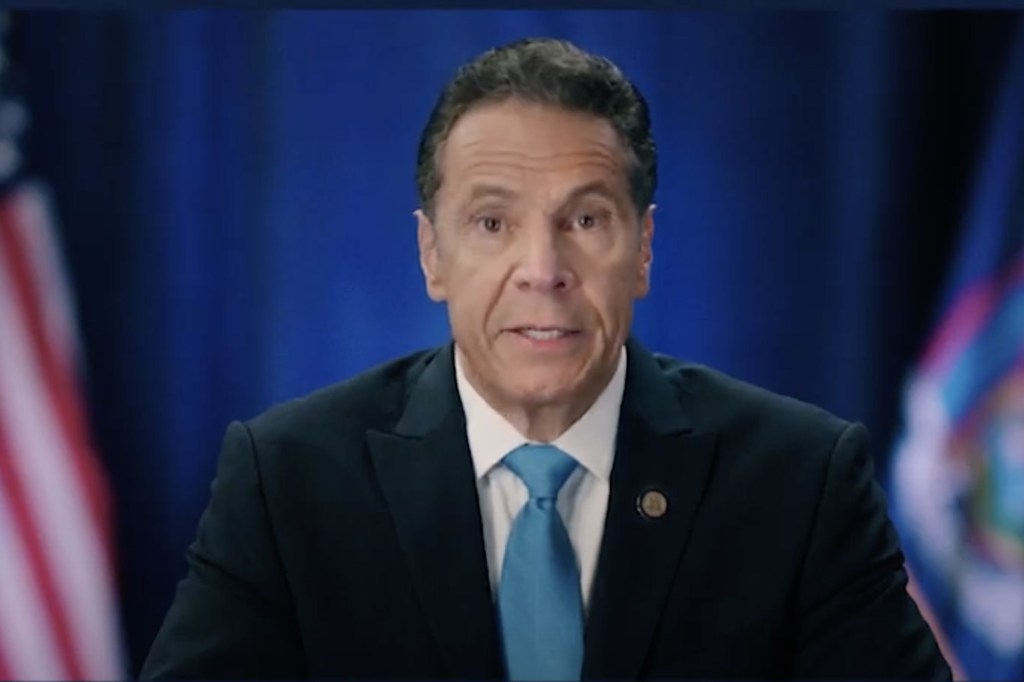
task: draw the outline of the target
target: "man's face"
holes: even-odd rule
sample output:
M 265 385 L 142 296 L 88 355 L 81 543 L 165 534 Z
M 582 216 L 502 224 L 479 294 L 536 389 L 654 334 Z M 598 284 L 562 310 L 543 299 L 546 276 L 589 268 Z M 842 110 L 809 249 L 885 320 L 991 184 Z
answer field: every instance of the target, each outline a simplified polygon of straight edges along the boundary
M 428 293 L 434 301 L 447 301 L 451 327 L 471 382 L 497 407 L 532 409 L 559 405 L 588 407 L 612 376 L 631 324 L 633 300 L 648 293 L 653 227 L 651 207 L 640 218 L 629 193 L 627 156 L 615 129 L 604 119 L 547 106 L 511 100 L 472 108 L 457 121 L 438 154 L 442 182 L 435 199 L 434 223 L 419 212 L 418 239 Z

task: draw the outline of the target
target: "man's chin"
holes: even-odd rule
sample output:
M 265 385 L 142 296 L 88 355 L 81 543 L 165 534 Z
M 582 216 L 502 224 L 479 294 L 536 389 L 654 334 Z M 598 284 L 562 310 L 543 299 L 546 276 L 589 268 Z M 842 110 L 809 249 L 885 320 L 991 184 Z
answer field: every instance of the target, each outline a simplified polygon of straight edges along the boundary
M 568 380 L 559 382 L 553 381 L 549 376 L 534 382 L 528 381 L 528 377 L 523 377 L 523 381 L 511 392 L 524 407 L 553 407 L 561 405 L 570 405 L 580 400 L 580 388 L 577 381 Z

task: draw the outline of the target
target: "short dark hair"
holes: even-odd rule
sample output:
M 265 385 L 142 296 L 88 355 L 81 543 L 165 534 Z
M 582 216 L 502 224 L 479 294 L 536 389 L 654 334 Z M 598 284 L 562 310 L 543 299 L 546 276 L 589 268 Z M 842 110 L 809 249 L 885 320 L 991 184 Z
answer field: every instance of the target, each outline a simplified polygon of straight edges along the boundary
M 442 181 L 438 158 L 439 149 L 460 117 L 476 105 L 513 99 L 555 106 L 571 111 L 589 113 L 608 120 L 618 133 L 627 151 L 632 166 L 628 174 L 631 196 L 639 214 L 651 204 L 657 181 L 657 161 L 647 102 L 637 87 L 627 79 L 616 65 L 606 58 L 589 53 L 563 39 L 522 39 L 488 51 L 460 68 L 439 96 L 420 138 L 417 162 L 416 180 L 421 205 L 428 215 L 433 216 L 434 200 Z

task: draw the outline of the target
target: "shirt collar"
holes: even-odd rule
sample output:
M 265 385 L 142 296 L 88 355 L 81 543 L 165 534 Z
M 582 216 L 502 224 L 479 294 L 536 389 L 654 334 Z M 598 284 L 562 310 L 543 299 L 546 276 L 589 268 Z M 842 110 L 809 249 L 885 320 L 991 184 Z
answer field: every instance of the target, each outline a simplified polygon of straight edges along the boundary
M 627 353 L 623 346 L 616 370 L 612 378 L 593 404 L 568 430 L 551 443 L 572 457 L 592 474 L 605 481 L 609 480 L 614 458 L 619 416 L 625 386 Z M 512 450 L 530 441 L 490 405 L 468 381 L 460 357 L 460 352 L 455 352 L 455 360 L 457 385 L 465 415 L 468 442 L 477 479 L 482 478 Z

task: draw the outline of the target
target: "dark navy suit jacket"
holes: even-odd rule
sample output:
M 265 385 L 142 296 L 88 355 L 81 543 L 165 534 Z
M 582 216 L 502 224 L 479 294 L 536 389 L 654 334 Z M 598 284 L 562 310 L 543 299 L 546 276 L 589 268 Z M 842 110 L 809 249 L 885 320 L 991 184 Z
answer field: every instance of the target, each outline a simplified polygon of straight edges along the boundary
M 810 406 L 742 383 L 712 370 L 650 353 L 632 339 L 606 524 L 585 632 L 584 678 L 867 679 L 949 679 L 950 672 L 906 588 L 903 557 L 873 472 L 865 429 Z M 474 478 L 450 345 L 395 361 L 228 428 L 210 501 L 188 554 L 189 567 L 142 671 L 144 678 L 420 678 L 500 679 L 504 675 L 494 605 L 490 589 Z M 668 513 L 652 520 L 638 510 L 638 497 L 653 488 L 668 497 Z

